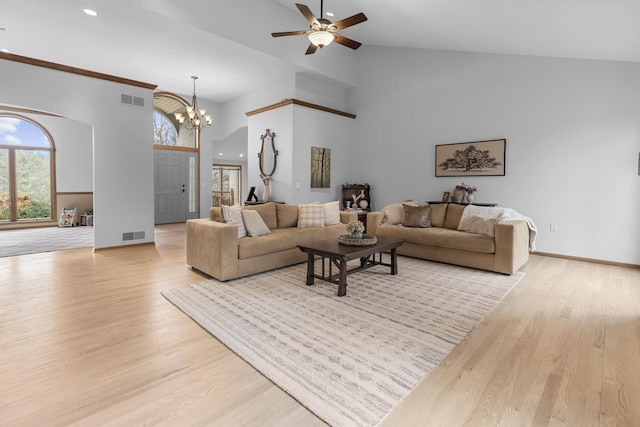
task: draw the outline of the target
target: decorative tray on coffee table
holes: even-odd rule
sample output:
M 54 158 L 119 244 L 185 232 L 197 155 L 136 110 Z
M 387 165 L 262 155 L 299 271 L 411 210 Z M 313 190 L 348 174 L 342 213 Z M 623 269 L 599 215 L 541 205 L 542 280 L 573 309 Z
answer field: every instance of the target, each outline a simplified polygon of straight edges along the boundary
M 363 234 L 361 238 L 350 235 L 342 235 L 338 236 L 338 241 L 340 244 L 352 246 L 369 246 L 377 244 L 377 237 L 373 235 L 367 234 Z

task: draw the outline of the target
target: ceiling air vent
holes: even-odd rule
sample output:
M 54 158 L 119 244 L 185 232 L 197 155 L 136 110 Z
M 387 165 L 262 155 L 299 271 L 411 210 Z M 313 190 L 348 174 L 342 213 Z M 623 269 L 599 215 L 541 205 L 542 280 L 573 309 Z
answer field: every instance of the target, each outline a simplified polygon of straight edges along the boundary
M 121 94 L 121 103 L 123 104 L 135 106 L 140 107 L 144 107 L 144 98 L 125 94 Z

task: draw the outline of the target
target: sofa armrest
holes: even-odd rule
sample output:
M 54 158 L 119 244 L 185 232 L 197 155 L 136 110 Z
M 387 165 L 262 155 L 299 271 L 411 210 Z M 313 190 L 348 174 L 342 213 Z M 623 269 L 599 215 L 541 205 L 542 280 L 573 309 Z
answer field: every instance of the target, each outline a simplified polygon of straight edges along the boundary
M 496 247 L 495 252 L 495 271 L 507 274 L 512 274 L 528 261 L 529 255 L 529 230 L 527 222 L 520 220 L 514 221 L 507 221 L 496 224 L 495 231 L 495 243 Z
M 383 221 L 385 217 L 385 213 L 381 211 L 376 211 L 367 213 L 367 221 L 366 232 L 369 234 L 375 235 L 378 227 Z
M 187 221 L 187 264 L 219 280 L 223 281 L 238 277 L 238 229 L 236 225 L 217 222 L 209 219 L 194 219 Z
M 345 224 L 349 224 L 350 222 L 358 220 L 358 214 L 355 212 L 344 211 L 340 211 L 340 217 L 341 223 Z

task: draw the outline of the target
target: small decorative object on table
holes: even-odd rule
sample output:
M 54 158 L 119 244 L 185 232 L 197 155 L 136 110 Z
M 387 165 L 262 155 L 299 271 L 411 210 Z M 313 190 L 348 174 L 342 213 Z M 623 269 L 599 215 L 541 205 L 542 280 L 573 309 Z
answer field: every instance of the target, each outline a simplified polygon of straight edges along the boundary
M 448 203 L 450 198 L 450 192 L 443 192 L 442 202 Z
M 466 197 L 467 203 L 472 204 L 475 198 L 476 197 L 472 194 L 477 191 L 477 188 L 473 186 L 465 185 L 464 183 L 462 184 L 465 188 L 465 192 L 467 193 Z
M 464 200 L 465 192 L 465 188 L 464 184 L 462 185 L 458 185 L 454 188 L 453 197 L 452 199 L 453 203 L 462 203 Z
M 369 246 L 377 244 L 377 236 L 363 233 L 361 237 L 354 237 L 353 233 L 348 235 L 340 235 L 338 238 L 338 242 L 341 244 L 351 246 Z
M 349 223 L 346 228 L 353 238 L 362 238 L 365 230 L 364 224 L 361 221 L 357 220 Z

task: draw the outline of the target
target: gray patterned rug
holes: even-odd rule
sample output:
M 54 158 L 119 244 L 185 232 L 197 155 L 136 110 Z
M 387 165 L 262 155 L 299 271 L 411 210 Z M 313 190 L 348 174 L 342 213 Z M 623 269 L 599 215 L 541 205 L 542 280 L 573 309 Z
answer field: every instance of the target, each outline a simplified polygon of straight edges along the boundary
M 14 256 L 19 255 L 45 252 L 94 246 L 94 231 L 93 227 L 85 226 L 83 227 L 49 227 L 32 229 L 14 230 L 4 230 L 0 231 L 0 257 Z
M 166 298 L 241 357 L 326 422 L 335 426 L 376 426 L 460 343 L 522 277 L 523 272 L 508 276 L 403 257 L 399 257 L 399 276 L 389 276 L 387 267 L 377 267 L 349 276 L 347 296 L 337 298 L 335 285 L 317 280 L 314 286 L 305 286 L 306 263 L 223 283 L 214 279 L 162 292 Z

